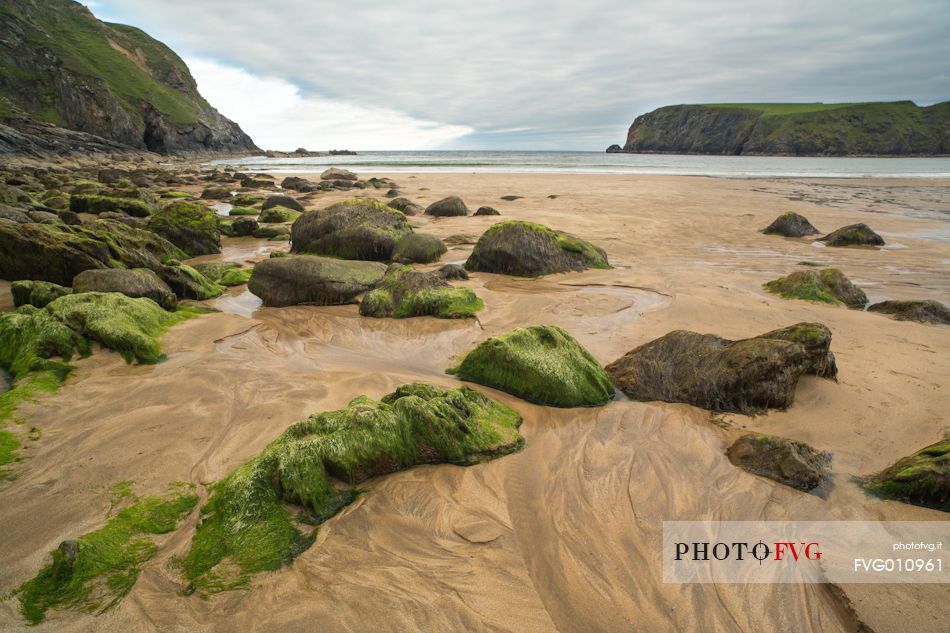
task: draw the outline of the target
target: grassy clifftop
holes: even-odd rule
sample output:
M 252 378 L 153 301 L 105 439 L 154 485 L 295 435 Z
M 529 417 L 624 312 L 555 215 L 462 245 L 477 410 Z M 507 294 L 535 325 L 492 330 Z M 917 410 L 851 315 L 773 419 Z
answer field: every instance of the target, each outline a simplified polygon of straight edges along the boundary
M 950 101 L 922 108 L 910 101 L 861 103 L 761 103 L 705 104 L 668 106 L 638 117 L 630 128 L 624 150 L 628 152 L 688 153 L 746 155 L 931 155 L 950 154 Z
M 100 22 L 83 6 L 71 0 L 6 0 L 0 4 L 0 91 L 7 101 L 0 113 L 7 121 L 20 111 L 37 120 L 92 134 L 137 148 L 161 152 L 215 150 L 251 150 L 255 145 L 237 125 L 220 115 L 202 98 L 186 65 L 171 49 L 134 27 Z

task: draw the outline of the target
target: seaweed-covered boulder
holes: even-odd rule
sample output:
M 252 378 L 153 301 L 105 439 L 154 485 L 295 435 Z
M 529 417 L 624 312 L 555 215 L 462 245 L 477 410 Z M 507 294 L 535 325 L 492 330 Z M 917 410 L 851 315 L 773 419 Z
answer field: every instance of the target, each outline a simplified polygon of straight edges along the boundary
M 487 339 L 465 355 L 460 364 L 446 371 L 462 380 L 473 382 L 501 390 L 537 404 L 558 407 L 600 406 L 609 401 L 615 394 L 608 375 L 595 358 L 564 330 L 557 326 L 537 326 L 518 328 L 507 333 Z
M 484 306 L 473 291 L 467 288 L 452 287 L 440 274 L 414 271 L 411 267 L 399 264 L 391 264 L 376 288 L 367 293 L 360 304 L 360 315 L 380 318 L 385 317 L 400 318 L 422 316 L 433 316 L 439 318 L 460 318 L 471 317 Z
M 69 209 L 76 213 L 83 213 L 100 214 L 104 212 L 120 212 L 133 217 L 147 218 L 154 210 L 152 206 L 140 199 L 97 195 L 72 195 L 69 202 Z
M 825 236 L 818 240 L 824 242 L 829 246 L 835 247 L 854 246 L 881 246 L 886 243 L 881 236 L 876 233 L 867 225 L 863 223 L 858 223 L 840 228 Z
M 318 413 L 288 428 L 256 457 L 213 485 L 190 549 L 183 561 L 184 576 L 200 592 L 214 592 L 246 585 L 251 573 L 282 568 L 314 542 L 315 530 L 311 527 L 331 517 L 356 497 L 352 486 L 373 477 L 428 463 L 475 464 L 519 450 L 524 441 L 518 430 L 522 419 L 514 410 L 469 388 L 445 389 L 426 384 L 405 384 L 378 401 L 360 395 L 341 410 Z
M 4 204 L 0 204 L 0 219 L 6 219 L 18 224 L 24 224 L 33 222 L 33 219 L 24 211 Z
M 298 212 L 304 212 L 304 206 L 294 198 L 290 196 L 277 194 L 270 196 L 262 203 L 261 210 L 264 211 L 278 206 Z
M 188 299 L 201 301 L 220 296 L 224 291 L 224 287 L 215 283 L 191 266 L 175 261 L 169 261 L 162 265 L 157 272 L 162 279 L 172 290 L 179 299 Z
M 233 217 L 236 216 L 256 216 L 260 214 L 260 210 L 252 208 L 240 206 L 234 206 L 229 211 L 228 215 Z
M 325 181 L 327 180 L 334 181 L 355 181 L 359 178 L 357 174 L 345 169 L 331 167 L 322 172 L 320 178 Z
M 73 281 L 73 292 L 77 293 L 94 292 L 117 292 L 132 298 L 146 297 L 154 301 L 167 310 L 174 310 L 177 306 L 177 299 L 175 294 L 169 286 L 152 270 L 145 268 L 135 269 L 91 269 L 78 274 Z
M 231 194 L 230 187 L 224 186 L 209 186 L 203 190 L 200 197 L 201 199 L 216 200 L 227 200 L 231 198 Z
M 945 439 L 901 459 L 881 472 L 864 479 L 863 486 L 865 490 L 882 497 L 950 512 L 950 440 Z
M 88 292 L 65 295 L 49 303 L 45 309 L 57 319 L 82 336 L 98 341 L 106 347 L 122 355 L 127 362 L 156 363 L 164 358 L 158 339 L 170 326 L 189 316 L 185 313 L 169 313 L 152 300 L 145 298 L 131 298 L 119 293 Z
M 151 232 L 134 228 L 112 220 L 98 220 L 93 223 L 80 226 L 61 224 L 0 224 L 0 279 L 32 279 L 48 281 L 68 287 L 76 275 L 85 270 L 97 268 L 134 268 L 145 267 L 157 270 L 164 259 L 184 257 L 184 253 L 158 235 Z
M 817 450 L 801 442 L 776 436 L 750 433 L 739 437 L 727 450 L 727 456 L 733 464 L 753 473 L 805 492 L 812 491 L 828 479 L 830 474 L 828 468 L 831 462 L 831 454 Z
M 914 321 L 929 324 L 950 324 L 950 307 L 934 300 L 918 300 L 906 301 L 891 300 L 872 304 L 867 311 L 885 314 L 896 320 L 903 321 Z
M 403 197 L 395 197 L 387 203 L 388 206 L 401 212 L 405 215 L 410 216 L 418 215 L 424 213 L 423 207 Z
M 59 216 L 55 213 L 47 211 L 35 210 L 28 213 L 29 217 L 33 222 L 44 223 L 58 223 L 62 222 Z
M 399 240 L 392 254 L 392 261 L 402 263 L 430 263 L 436 261 L 447 251 L 447 247 L 440 239 L 433 235 L 417 233 L 410 233 Z
M 195 264 L 193 268 L 207 278 L 210 282 L 216 282 L 229 270 L 241 268 L 241 263 L 230 261 L 213 261 L 211 262 L 203 262 Z
M 505 221 L 492 226 L 479 238 L 464 267 L 470 271 L 490 272 L 528 277 L 571 271 L 579 271 L 589 268 L 610 268 L 606 253 L 600 248 L 584 240 L 560 231 L 556 231 L 542 225 L 524 221 Z
M 852 308 L 863 308 L 868 302 L 865 292 L 856 286 L 837 268 L 827 268 L 819 271 L 809 270 L 795 272 L 764 284 L 764 288 L 770 292 L 791 299 L 801 299 L 836 304 L 843 304 Z
M 258 221 L 251 217 L 240 217 L 230 223 L 230 233 L 235 236 L 252 236 L 259 227 Z
M 300 213 L 291 209 L 278 206 L 274 206 L 262 211 L 258 217 L 258 221 L 264 223 L 279 223 L 290 222 L 298 218 Z
M 801 237 L 819 234 L 819 231 L 803 216 L 794 212 L 786 212 L 779 216 L 767 227 L 762 232 L 766 234 L 771 234 L 780 235 L 786 237 Z
M 279 307 L 299 304 L 336 305 L 353 303 L 356 297 L 374 287 L 382 278 L 387 268 L 381 263 L 361 261 L 349 261 L 324 257 L 303 255 L 287 257 L 271 258 L 257 263 L 247 285 L 251 292 L 262 299 L 264 306 Z
M 11 283 L 11 291 L 15 307 L 30 305 L 40 308 L 44 307 L 49 303 L 59 297 L 72 292 L 71 288 L 48 282 L 36 280 L 18 280 Z
M 217 281 L 221 286 L 230 287 L 246 284 L 254 270 L 250 268 L 234 268 L 225 272 Z
M 434 272 L 439 275 L 444 279 L 449 280 L 465 280 L 469 279 L 469 274 L 463 267 L 457 264 L 446 264 Z
M 473 215 L 478 216 L 500 216 L 501 214 L 499 211 L 492 207 L 488 206 L 480 206 Z
M 752 338 L 732 341 L 714 335 L 683 331 L 674 331 L 634 349 L 605 368 L 614 384 L 629 397 L 642 401 L 683 402 L 710 410 L 752 414 L 771 408 L 784 409 L 792 405 L 798 380 L 805 373 L 834 379 L 837 371 L 830 348 L 832 334 L 823 324 L 801 323 Z
M 425 210 L 425 214 L 431 216 L 442 217 L 465 216 L 469 215 L 469 211 L 462 199 L 457 196 L 450 196 L 430 204 Z
M 4 368 L 15 378 L 21 377 L 31 372 L 50 371 L 60 378 L 64 377 L 71 368 L 66 364 L 74 354 L 88 355 L 89 345 L 85 338 L 57 319 L 47 311 L 30 305 L 25 305 L 14 311 L 0 313 L 0 365 Z M 51 360 L 54 356 L 62 357 L 63 362 Z
M 291 236 L 291 228 L 284 225 L 265 225 L 259 227 L 253 234 L 254 237 L 264 239 L 289 241 Z
M 220 252 L 220 238 L 217 217 L 213 211 L 199 204 L 183 201 L 176 201 L 166 206 L 148 219 L 147 228 L 163 237 L 189 255 L 196 256 Z
M 396 244 L 412 230 L 403 214 L 377 201 L 368 199 L 355 199 L 337 203 L 324 210 L 306 212 L 293 223 L 291 231 L 292 252 L 314 254 L 356 260 L 390 261 Z

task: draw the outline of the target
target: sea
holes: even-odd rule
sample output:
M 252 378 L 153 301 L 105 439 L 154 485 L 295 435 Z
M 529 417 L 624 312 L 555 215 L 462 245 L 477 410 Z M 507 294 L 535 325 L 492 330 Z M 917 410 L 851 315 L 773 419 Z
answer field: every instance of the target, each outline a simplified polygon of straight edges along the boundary
M 584 173 L 686 175 L 741 178 L 758 177 L 857 178 L 950 178 L 950 157 L 788 157 L 766 156 L 725 156 L 611 153 L 588 151 L 371 151 L 357 154 L 298 158 L 257 156 L 238 159 L 231 158 L 213 161 L 213 165 L 231 165 L 247 170 L 282 172 L 320 172 L 333 165 L 364 173 L 420 172 L 488 173 Z

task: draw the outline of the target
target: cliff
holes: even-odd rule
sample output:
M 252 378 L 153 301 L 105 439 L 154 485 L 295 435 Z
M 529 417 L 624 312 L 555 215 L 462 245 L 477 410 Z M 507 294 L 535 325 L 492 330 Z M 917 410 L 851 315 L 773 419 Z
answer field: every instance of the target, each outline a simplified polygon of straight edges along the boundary
M 716 104 L 667 106 L 637 117 L 629 131 L 623 151 L 635 153 L 680 153 L 746 155 L 950 155 L 950 101 L 922 108 L 910 101 L 886 103 L 824 104 Z
M 4 0 L 0 5 L 0 121 L 6 148 L 27 152 L 49 146 L 62 151 L 60 143 L 75 139 L 87 139 L 55 130 L 46 124 L 104 139 L 105 146 L 117 145 L 160 153 L 255 151 L 259 149 L 237 124 L 222 116 L 202 98 L 186 65 L 173 51 L 135 27 L 101 22 L 84 6 L 71 0 Z

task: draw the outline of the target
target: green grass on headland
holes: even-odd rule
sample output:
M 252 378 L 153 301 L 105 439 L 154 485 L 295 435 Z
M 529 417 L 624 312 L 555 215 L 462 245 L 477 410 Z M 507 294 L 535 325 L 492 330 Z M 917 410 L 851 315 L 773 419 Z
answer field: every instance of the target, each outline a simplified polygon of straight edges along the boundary
M 760 112 L 767 116 L 772 115 L 798 114 L 839 109 L 859 105 L 865 105 L 865 103 L 825 103 L 818 102 L 814 103 L 734 103 L 700 104 L 706 107 L 717 108 L 735 108 L 753 110 Z

